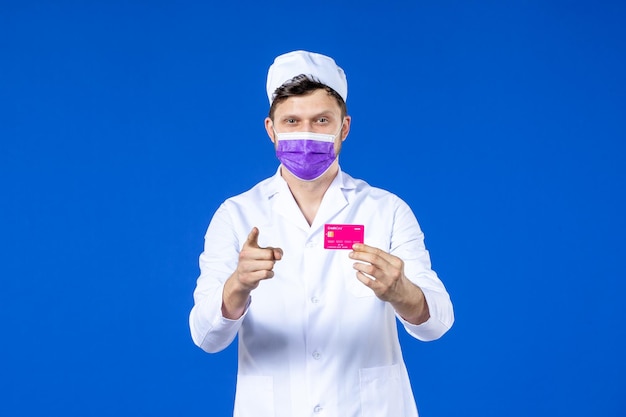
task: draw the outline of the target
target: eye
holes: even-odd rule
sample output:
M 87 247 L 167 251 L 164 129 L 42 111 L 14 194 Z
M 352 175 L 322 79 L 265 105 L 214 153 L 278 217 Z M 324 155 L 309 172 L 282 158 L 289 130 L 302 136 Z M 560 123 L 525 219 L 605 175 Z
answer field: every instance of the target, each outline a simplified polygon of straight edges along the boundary
M 320 117 L 317 122 L 320 123 L 325 124 L 329 122 L 329 119 L 326 117 Z
M 285 118 L 285 123 L 290 124 L 294 124 L 296 123 L 296 119 L 292 118 L 287 118 L 286 120 Z

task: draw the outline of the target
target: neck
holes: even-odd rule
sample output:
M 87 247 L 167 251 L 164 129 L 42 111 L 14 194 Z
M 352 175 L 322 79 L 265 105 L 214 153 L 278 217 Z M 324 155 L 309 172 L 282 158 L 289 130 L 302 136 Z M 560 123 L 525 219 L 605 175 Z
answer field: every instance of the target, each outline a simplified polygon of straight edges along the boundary
M 337 160 L 335 160 L 331 166 L 322 176 L 315 180 L 311 181 L 306 181 L 300 180 L 283 167 L 281 167 L 281 176 L 285 179 L 294 198 L 309 225 L 312 225 L 314 219 L 321 204 L 323 198 L 330 185 L 338 173 L 339 169 Z

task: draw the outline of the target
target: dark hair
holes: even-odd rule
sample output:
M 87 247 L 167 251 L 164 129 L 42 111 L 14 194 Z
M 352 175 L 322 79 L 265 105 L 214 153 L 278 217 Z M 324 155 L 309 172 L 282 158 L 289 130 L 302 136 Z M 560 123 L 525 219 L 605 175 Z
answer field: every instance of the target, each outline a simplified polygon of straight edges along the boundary
M 320 82 L 316 79 L 314 77 L 301 74 L 286 82 L 275 90 L 273 100 L 269 110 L 269 118 L 273 120 L 276 106 L 290 97 L 295 96 L 307 95 L 318 89 L 322 89 L 326 90 L 328 94 L 335 98 L 339 105 L 342 113 L 342 117 L 345 117 L 347 113 L 347 109 L 346 104 L 342 97 L 333 89 Z

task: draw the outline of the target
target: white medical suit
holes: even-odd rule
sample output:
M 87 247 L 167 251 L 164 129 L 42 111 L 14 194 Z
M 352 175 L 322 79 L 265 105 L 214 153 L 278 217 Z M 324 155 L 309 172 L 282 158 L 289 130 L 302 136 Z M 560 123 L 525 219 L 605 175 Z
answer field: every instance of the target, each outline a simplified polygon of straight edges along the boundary
M 451 326 L 454 320 L 452 304 L 444 286 L 432 269 L 420 226 L 408 205 L 395 195 L 353 178 L 340 170 L 324 196 L 313 223 L 309 226 L 278 169 L 276 175 L 261 182 L 247 192 L 227 200 L 217 210 L 206 232 L 204 250 L 200 257 L 201 272 L 194 294 L 195 303 L 190 315 L 190 327 L 193 341 L 206 352 L 217 352 L 225 348 L 238 336 L 238 370 L 234 417 L 297 417 L 312 416 L 347 417 L 417 417 L 417 411 L 397 334 L 396 317 L 408 333 L 419 340 L 428 341 L 441 337 Z M 358 280 L 347 250 L 327 250 L 323 244 L 325 224 L 346 224 L 365 225 L 364 243 L 384 250 L 404 260 L 405 275 L 423 290 L 430 312 L 430 320 L 420 325 L 412 325 L 396 315 L 391 305 L 378 299 L 372 291 Z M 254 226 L 259 228 L 259 245 L 282 248 L 284 255 L 274 266 L 275 277 L 263 281 L 251 294 L 251 300 L 243 316 L 236 321 L 223 318 L 221 311 L 224 281 L 236 270 L 239 252 Z

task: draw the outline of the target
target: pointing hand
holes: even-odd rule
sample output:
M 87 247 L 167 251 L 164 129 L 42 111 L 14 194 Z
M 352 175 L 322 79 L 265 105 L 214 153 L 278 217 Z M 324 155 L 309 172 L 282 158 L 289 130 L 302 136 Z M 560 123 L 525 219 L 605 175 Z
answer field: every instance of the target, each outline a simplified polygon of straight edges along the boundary
M 255 226 L 250 233 L 240 252 L 238 266 L 235 274 L 241 286 L 246 290 L 250 291 L 256 288 L 259 284 L 261 280 L 269 279 L 274 276 L 273 268 L 276 261 L 282 259 L 283 254 L 282 249 L 270 247 L 262 248 L 258 245 L 259 230 Z

